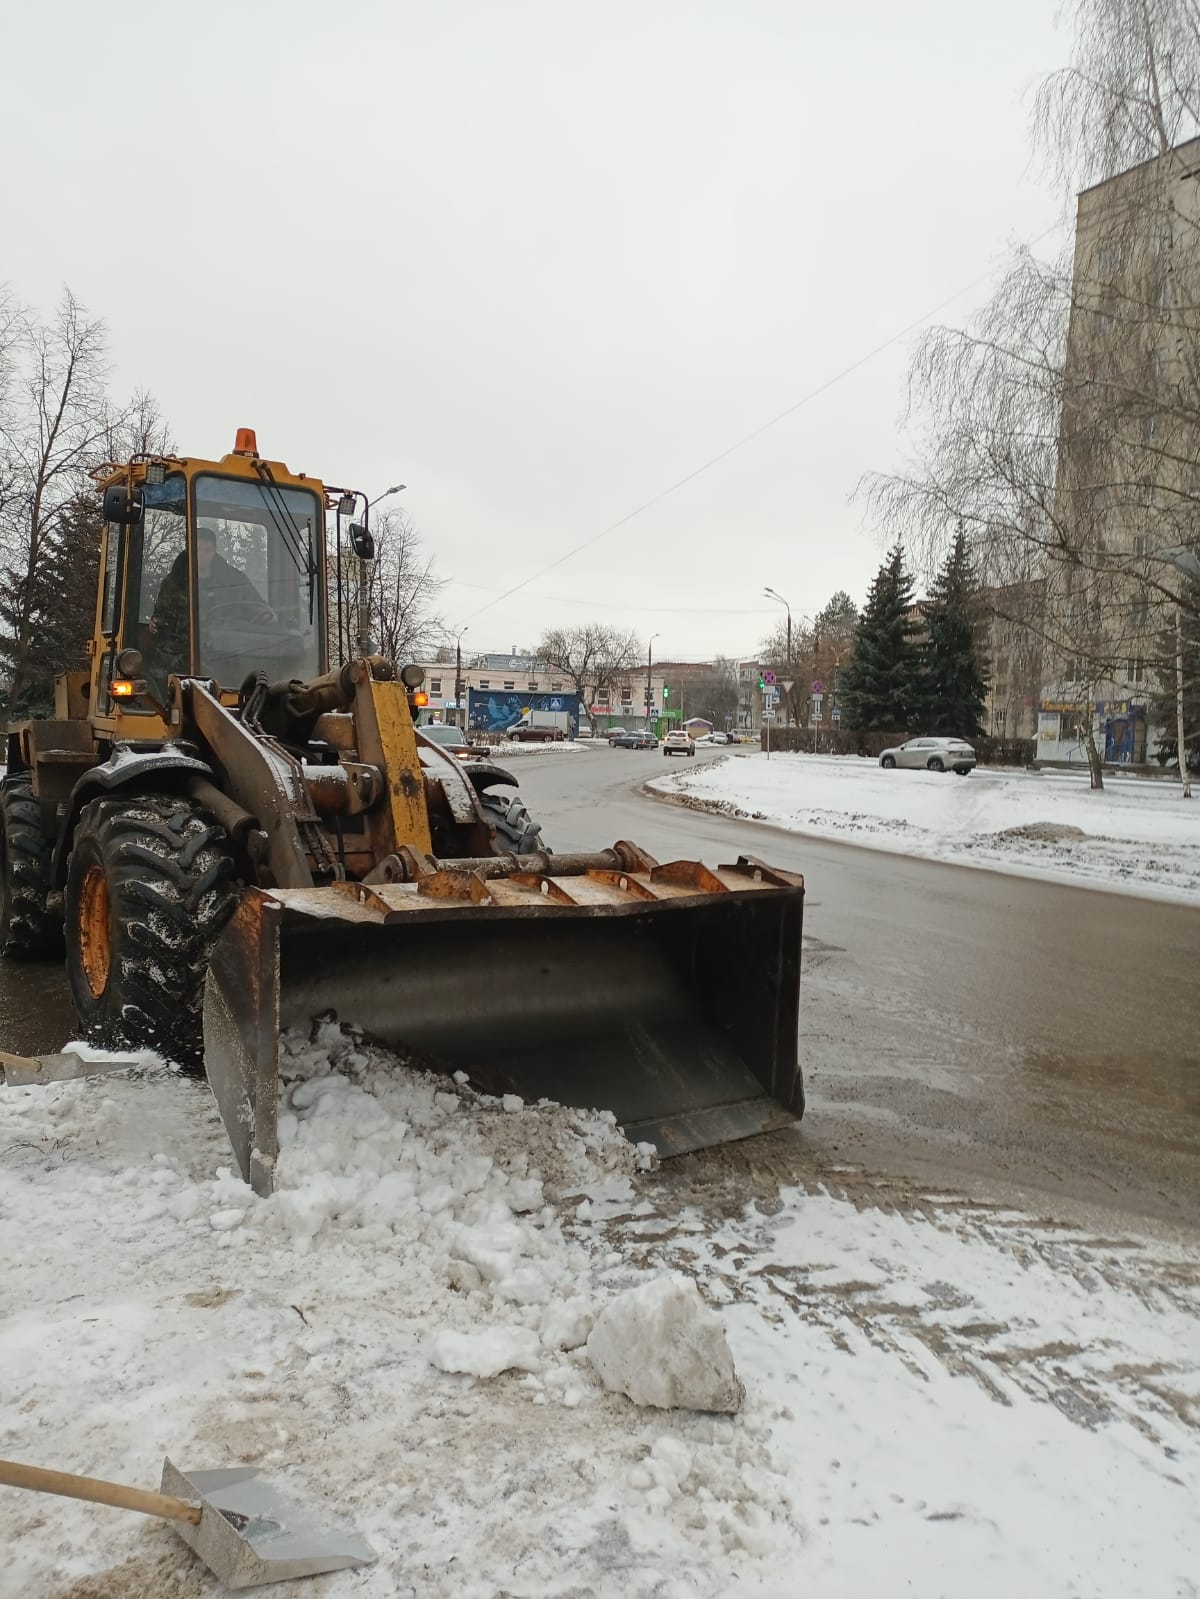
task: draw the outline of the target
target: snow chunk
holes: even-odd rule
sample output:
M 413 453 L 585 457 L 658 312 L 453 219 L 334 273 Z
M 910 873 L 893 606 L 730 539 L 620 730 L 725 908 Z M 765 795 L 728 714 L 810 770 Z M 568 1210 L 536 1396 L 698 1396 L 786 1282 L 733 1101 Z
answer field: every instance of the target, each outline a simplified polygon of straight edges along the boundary
M 587 1342 L 588 1357 L 606 1389 L 624 1394 L 637 1405 L 730 1413 L 740 1410 L 745 1390 L 737 1374 L 719 1317 L 705 1305 L 694 1283 L 677 1275 L 658 1277 L 613 1299 L 600 1313 Z
M 509 1369 L 535 1373 L 541 1369 L 542 1353 L 537 1333 L 522 1327 L 493 1327 L 476 1332 L 441 1331 L 434 1337 L 431 1360 L 434 1365 L 445 1372 L 467 1374 L 487 1380 Z

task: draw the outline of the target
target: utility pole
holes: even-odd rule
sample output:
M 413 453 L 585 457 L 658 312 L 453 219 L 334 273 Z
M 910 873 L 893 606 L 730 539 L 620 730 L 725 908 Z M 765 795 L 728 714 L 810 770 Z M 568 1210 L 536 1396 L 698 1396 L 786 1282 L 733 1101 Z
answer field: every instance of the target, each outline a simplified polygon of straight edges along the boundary
M 647 731 L 651 730 L 651 718 L 652 696 L 651 682 L 652 648 L 653 640 L 661 635 L 657 633 L 649 637 L 647 655 L 647 673 L 645 697 L 645 710 Z
M 455 691 L 456 725 L 461 729 L 465 728 L 463 700 L 463 693 L 461 639 L 464 633 L 470 629 L 464 626 L 456 635 L 456 660 Z

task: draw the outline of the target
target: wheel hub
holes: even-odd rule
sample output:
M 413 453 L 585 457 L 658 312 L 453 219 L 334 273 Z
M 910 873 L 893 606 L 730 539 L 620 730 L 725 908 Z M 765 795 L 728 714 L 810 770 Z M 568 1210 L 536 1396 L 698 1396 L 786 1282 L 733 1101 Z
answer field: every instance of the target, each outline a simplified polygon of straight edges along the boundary
M 78 936 L 81 964 L 89 989 L 95 998 L 100 998 L 107 989 L 111 960 L 110 917 L 110 898 L 106 874 L 100 865 L 92 865 L 87 870 L 80 895 Z

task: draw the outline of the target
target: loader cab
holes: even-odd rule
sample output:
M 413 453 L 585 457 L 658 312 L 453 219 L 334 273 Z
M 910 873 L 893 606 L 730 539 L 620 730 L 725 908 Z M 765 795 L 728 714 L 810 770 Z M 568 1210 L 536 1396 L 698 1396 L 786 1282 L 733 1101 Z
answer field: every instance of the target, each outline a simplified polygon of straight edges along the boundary
M 215 679 L 224 690 L 236 691 L 252 673 L 263 671 L 271 681 L 316 678 L 326 669 L 323 527 L 324 495 L 320 483 L 292 477 L 283 466 L 236 454 L 220 461 L 168 460 L 126 470 L 105 493 L 106 528 L 93 701 L 99 714 L 157 717 L 166 700 L 169 676 L 183 673 Z

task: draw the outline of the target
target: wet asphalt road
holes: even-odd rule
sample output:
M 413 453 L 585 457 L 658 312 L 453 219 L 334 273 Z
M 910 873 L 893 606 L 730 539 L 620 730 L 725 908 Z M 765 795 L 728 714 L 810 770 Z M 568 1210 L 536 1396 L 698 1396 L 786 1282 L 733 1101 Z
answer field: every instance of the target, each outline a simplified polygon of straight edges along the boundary
M 578 755 L 537 755 L 513 764 L 527 802 L 557 848 L 587 848 L 632 838 L 661 859 L 683 856 L 717 862 L 747 852 L 806 876 L 800 1048 L 809 1096 L 807 1114 L 794 1140 L 796 1164 L 836 1171 L 840 1163 L 1037 1205 L 1063 1216 L 1095 1207 L 1195 1227 L 1200 1219 L 1200 909 L 917 860 L 799 836 L 647 799 L 640 785 L 675 766 L 659 753 L 600 748 Z
M 680 856 L 718 862 L 748 852 L 805 875 L 807 885 L 800 1044 L 809 1096 L 809 1111 L 797 1132 L 731 1150 L 732 1163 L 768 1160 L 779 1177 L 814 1178 L 852 1164 L 883 1175 L 1005 1198 L 1063 1217 L 1099 1208 L 1138 1220 L 1154 1219 L 1194 1229 L 1200 1220 L 1200 910 L 941 864 L 808 839 L 647 799 L 640 784 L 674 766 L 658 753 L 596 748 L 580 754 L 534 754 L 512 764 L 527 802 L 557 849 L 597 848 L 627 837 L 664 859 Z M 60 1047 L 74 1030 L 62 969 L 0 964 L 0 1047 L 27 1053 Z

